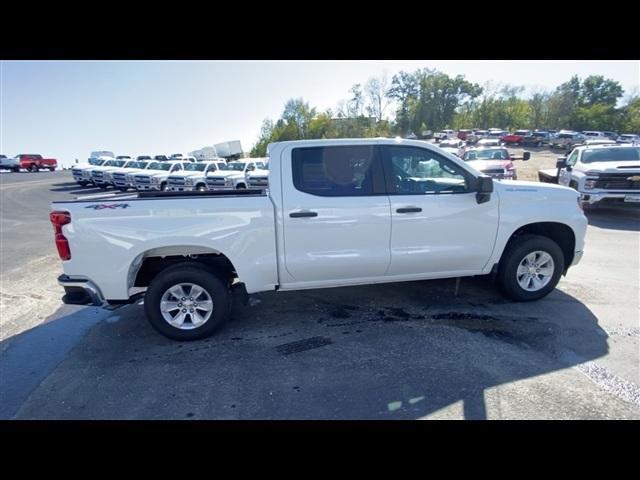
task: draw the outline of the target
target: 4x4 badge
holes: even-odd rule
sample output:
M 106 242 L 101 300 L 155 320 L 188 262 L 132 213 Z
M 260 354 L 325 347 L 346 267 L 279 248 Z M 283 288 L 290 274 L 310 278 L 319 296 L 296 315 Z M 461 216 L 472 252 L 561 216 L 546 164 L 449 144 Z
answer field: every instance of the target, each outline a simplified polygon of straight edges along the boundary
M 87 208 L 93 208 L 94 210 L 109 209 L 124 208 L 122 209 L 129 207 L 130 205 L 125 203 L 121 203 L 119 204 L 105 204 L 91 205 L 84 207 Z

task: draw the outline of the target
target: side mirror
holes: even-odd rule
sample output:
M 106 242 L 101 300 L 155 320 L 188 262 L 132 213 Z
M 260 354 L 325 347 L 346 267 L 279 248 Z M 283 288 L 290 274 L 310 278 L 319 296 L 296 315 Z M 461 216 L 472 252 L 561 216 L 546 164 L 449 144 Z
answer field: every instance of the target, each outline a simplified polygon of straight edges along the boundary
M 493 189 L 493 180 L 491 177 L 484 175 L 477 177 L 476 192 L 476 199 L 478 204 L 486 203 L 490 200 Z
M 527 151 L 526 150 L 523 154 L 523 161 L 526 161 L 530 159 L 531 153 Z
M 556 167 L 557 169 L 561 169 L 567 167 L 567 162 L 566 164 L 567 158 L 565 157 L 559 157 L 556 163 Z

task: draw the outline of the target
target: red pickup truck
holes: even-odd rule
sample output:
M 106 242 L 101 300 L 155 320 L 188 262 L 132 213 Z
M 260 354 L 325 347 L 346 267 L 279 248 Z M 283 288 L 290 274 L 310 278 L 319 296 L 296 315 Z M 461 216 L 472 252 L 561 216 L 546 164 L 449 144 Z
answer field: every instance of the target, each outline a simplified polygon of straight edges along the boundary
M 36 172 L 42 169 L 47 169 L 53 172 L 57 167 L 57 159 L 46 159 L 41 156 L 43 155 L 35 154 L 20 154 L 15 157 L 19 160 L 19 164 L 21 169 L 25 169 L 31 172 Z

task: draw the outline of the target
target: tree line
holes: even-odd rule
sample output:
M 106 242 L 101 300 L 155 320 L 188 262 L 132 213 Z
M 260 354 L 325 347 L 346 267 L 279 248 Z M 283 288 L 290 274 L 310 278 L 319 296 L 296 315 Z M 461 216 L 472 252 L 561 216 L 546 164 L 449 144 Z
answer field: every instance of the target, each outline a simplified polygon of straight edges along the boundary
M 301 98 L 287 100 L 280 119 L 263 121 L 259 137 L 251 152 L 251 157 L 264 157 L 268 143 L 300 139 L 409 136 L 424 137 L 428 131 L 497 127 L 512 130 L 521 128 L 540 129 L 602 130 L 623 133 L 640 133 L 640 97 L 637 91 L 626 95 L 619 82 L 595 74 L 584 79 L 575 76 L 552 91 L 536 91 L 528 98 L 524 98 L 524 87 L 488 82 L 482 86 L 468 81 L 461 74 L 453 77 L 433 69 L 424 68 L 411 72 L 400 72 L 389 79 L 386 75 L 370 78 L 366 83 L 352 85 L 347 99 L 339 101 L 335 109 L 319 111 Z

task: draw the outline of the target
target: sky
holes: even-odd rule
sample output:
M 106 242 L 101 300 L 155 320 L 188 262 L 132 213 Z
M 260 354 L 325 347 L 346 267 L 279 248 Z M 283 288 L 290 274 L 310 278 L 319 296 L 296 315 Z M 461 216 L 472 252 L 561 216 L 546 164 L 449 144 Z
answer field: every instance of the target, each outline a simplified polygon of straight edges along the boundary
M 302 97 L 319 110 L 334 108 L 340 100 L 348 98 L 351 85 L 365 82 L 368 78 L 386 73 L 390 77 L 402 70 L 411 71 L 425 67 L 437 69 L 450 75 L 464 75 L 467 80 L 481 84 L 489 81 L 525 86 L 527 94 L 539 90 L 552 90 L 575 74 L 583 78 L 592 74 L 600 74 L 620 82 L 627 93 L 640 87 L 640 61 L 426 61 L 0 61 L 0 153 L 11 156 L 21 153 L 38 153 L 49 158 L 57 158 L 62 165 L 69 166 L 77 159 L 85 160 L 91 151 L 108 150 L 118 155 L 147 155 L 183 153 L 225 141 L 240 140 L 244 150 L 248 152 L 257 139 L 263 119 L 278 119 L 287 99 Z

